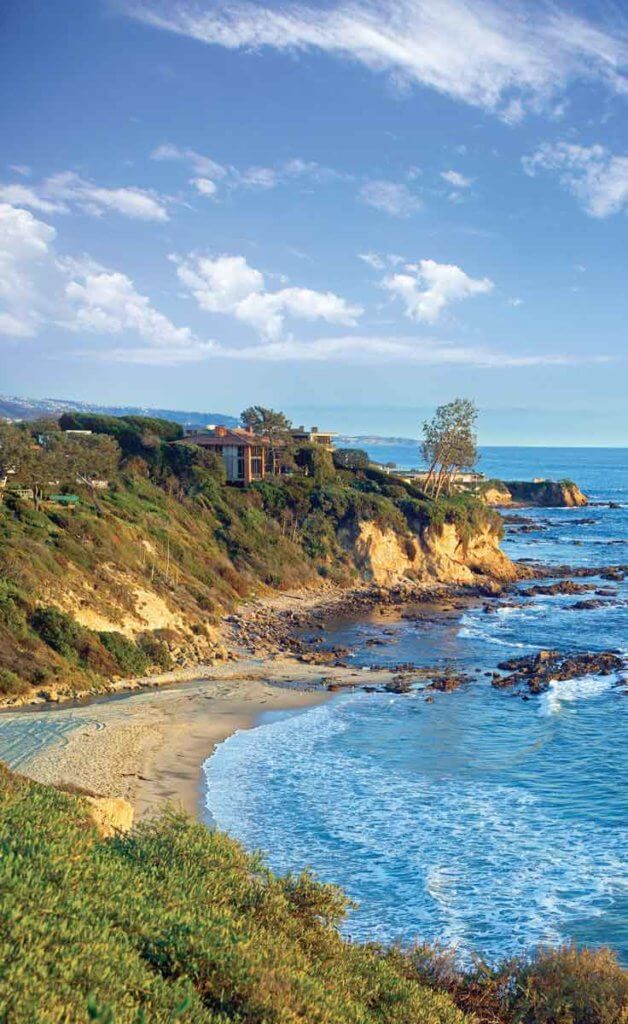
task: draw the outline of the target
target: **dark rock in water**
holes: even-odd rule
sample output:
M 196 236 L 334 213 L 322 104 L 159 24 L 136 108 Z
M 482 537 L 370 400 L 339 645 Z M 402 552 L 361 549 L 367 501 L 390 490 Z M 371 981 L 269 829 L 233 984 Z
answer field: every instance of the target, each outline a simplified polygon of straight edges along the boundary
M 433 690 L 439 692 L 451 692 L 458 689 L 462 685 L 471 681 L 471 677 L 462 673 L 458 674 L 448 674 L 434 678 L 430 684 L 426 688 L 426 690 Z
M 611 509 L 620 509 L 622 506 L 618 503 L 612 501 L 608 503 L 608 508 Z
M 617 590 L 614 588 L 600 588 L 595 590 L 596 596 L 605 597 L 613 597 L 617 596 Z
M 577 583 L 573 580 L 566 579 L 552 584 L 542 585 L 535 585 L 525 591 L 526 596 L 551 596 L 560 594 L 567 595 L 571 595 L 580 594 L 594 589 L 594 584 Z
M 521 684 L 526 685 L 532 694 L 538 694 L 548 690 L 551 681 L 562 681 L 588 675 L 609 675 L 622 670 L 624 666 L 624 660 L 613 651 L 564 654 L 557 651 L 543 650 L 536 655 L 512 659 L 499 664 L 498 668 L 509 674 L 493 678 L 492 685 L 497 688 L 506 688 Z
M 412 680 L 405 676 L 401 675 L 397 675 L 384 685 L 385 692 L 400 694 L 406 694 L 412 691 Z
M 577 601 L 574 604 L 566 606 L 572 610 L 593 610 L 604 606 L 608 603 L 601 599 L 593 598 L 593 599 Z
M 620 568 L 615 569 L 611 569 L 601 573 L 600 575 L 602 579 L 609 581 L 623 582 L 625 576 L 625 572 Z

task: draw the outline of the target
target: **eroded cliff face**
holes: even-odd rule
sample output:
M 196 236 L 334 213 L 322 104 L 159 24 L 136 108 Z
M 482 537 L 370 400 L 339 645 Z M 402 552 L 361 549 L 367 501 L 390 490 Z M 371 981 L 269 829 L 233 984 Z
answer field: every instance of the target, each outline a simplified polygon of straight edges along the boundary
M 459 583 L 471 583 L 481 576 L 505 582 L 517 579 L 517 568 L 500 549 L 498 533 L 488 526 L 479 530 L 467 541 L 463 540 L 454 524 L 446 524 L 441 528 L 427 527 L 420 533 L 405 538 L 400 536 L 391 529 L 383 529 L 373 522 L 361 522 L 352 535 L 347 535 L 343 541 L 352 554 L 358 569 L 368 579 L 385 586 L 407 579 Z
M 556 507 L 580 507 L 588 505 L 588 498 L 575 483 L 568 481 L 558 481 L 544 480 L 542 481 L 512 481 L 502 482 L 485 490 L 482 496 L 485 502 L 489 505 L 498 507 L 516 504 L 525 506 Z

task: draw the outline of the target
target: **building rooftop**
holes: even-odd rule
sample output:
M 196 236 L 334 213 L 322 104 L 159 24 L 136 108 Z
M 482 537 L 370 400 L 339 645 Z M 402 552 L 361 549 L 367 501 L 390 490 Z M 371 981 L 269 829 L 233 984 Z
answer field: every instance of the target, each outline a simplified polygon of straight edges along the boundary
M 194 444 L 203 447 L 241 446 L 248 447 L 270 446 L 269 438 L 257 435 L 245 429 L 237 428 L 229 428 L 222 426 L 217 426 L 210 431 L 188 435 L 178 443 Z

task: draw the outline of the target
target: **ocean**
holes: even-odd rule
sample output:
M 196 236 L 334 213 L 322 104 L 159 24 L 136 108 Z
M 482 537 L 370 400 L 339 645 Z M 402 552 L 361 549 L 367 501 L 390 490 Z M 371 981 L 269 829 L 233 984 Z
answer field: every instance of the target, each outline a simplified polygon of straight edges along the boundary
M 412 662 L 467 671 L 474 681 L 454 693 L 437 693 L 429 704 L 419 689 L 407 695 L 357 692 L 339 694 L 327 703 L 296 714 L 268 714 L 255 729 L 230 736 L 206 763 L 207 819 L 264 854 L 272 867 L 285 872 L 310 867 L 321 880 L 342 886 L 355 903 L 344 928 L 353 938 L 392 941 L 430 940 L 454 946 L 464 963 L 475 953 L 491 961 L 547 943 L 609 944 L 628 963 L 628 689 L 621 678 L 592 676 L 553 684 L 546 694 L 526 700 L 492 688 L 487 674 L 502 660 L 542 649 L 628 651 L 628 582 L 592 580 L 608 592 L 595 608 L 576 610 L 579 596 L 525 597 L 530 584 L 520 584 L 513 604 L 488 615 L 480 604 L 445 622 L 427 623 L 380 615 L 334 622 L 327 639 L 352 646 L 355 665 Z M 628 451 L 616 449 L 483 448 L 480 467 L 487 475 L 511 479 L 572 477 L 592 499 L 589 508 L 520 510 L 508 528 L 504 547 L 511 557 L 595 567 L 628 563 Z M 406 466 L 417 464 L 415 449 L 395 444 L 371 448 L 372 457 Z M 367 641 L 381 637 L 385 625 L 387 643 L 372 647 Z

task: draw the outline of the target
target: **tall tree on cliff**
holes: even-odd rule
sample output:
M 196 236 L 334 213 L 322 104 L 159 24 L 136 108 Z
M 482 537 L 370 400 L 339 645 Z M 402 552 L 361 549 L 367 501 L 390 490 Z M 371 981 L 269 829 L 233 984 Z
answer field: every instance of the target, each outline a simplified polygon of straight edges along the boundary
M 252 430 L 254 434 L 268 438 L 273 459 L 273 463 L 279 462 L 283 464 L 289 462 L 293 447 L 292 431 L 292 424 L 284 413 L 258 405 L 247 408 L 243 411 L 240 418 L 244 426 Z
M 444 490 L 451 494 L 452 483 L 456 473 L 465 470 L 471 470 L 477 462 L 477 438 L 475 429 L 478 413 L 477 407 L 472 400 L 458 398 L 450 402 L 438 407 L 433 418 L 423 424 L 422 450 L 423 458 L 429 469 L 424 488 L 437 499 Z

